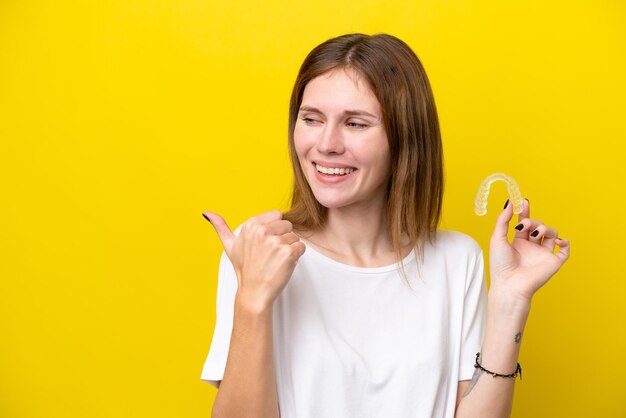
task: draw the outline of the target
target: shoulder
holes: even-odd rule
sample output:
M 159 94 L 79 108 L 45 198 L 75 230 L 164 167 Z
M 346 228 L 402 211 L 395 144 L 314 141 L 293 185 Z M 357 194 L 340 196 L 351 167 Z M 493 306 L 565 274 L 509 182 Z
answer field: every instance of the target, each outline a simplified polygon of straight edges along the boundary
M 440 251 L 443 250 L 457 256 L 465 255 L 468 256 L 480 256 L 482 253 L 482 249 L 477 241 L 471 236 L 459 231 L 451 230 L 438 229 L 436 234 L 435 245 L 436 249 Z
M 484 280 L 484 261 L 483 252 L 478 242 L 472 237 L 462 232 L 451 230 L 437 230 L 437 246 L 436 251 L 442 254 L 444 260 L 449 271 L 456 272 L 452 275 L 460 280 L 451 280 L 451 283 L 455 283 L 466 295 L 470 288 L 480 287 Z M 459 279 L 464 277 L 464 281 Z

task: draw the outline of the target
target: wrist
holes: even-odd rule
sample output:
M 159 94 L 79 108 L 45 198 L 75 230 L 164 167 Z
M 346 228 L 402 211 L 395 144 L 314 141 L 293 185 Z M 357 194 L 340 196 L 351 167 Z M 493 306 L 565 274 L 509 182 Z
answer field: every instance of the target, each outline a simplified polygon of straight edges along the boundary
M 257 297 L 254 297 L 243 292 L 238 290 L 235 296 L 235 310 L 247 313 L 247 314 L 262 315 L 270 314 L 272 311 L 273 303 L 269 303 L 265 302 Z
M 489 310 L 500 316 L 509 317 L 526 317 L 529 315 L 531 306 L 531 299 L 524 296 L 519 295 L 514 292 L 503 289 L 493 285 L 488 292 L 488 304 Z

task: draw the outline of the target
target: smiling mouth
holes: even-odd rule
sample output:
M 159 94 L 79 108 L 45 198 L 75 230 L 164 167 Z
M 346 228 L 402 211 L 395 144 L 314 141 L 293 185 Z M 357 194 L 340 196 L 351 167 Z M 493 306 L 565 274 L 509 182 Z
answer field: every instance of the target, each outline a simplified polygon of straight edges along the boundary
M 322 166 L 314 162 L 313 164 L 318 172 L 328 176 L 344 176 L 354 172 L 357 168 L 349 167 L 342 168 L 326 167 Z

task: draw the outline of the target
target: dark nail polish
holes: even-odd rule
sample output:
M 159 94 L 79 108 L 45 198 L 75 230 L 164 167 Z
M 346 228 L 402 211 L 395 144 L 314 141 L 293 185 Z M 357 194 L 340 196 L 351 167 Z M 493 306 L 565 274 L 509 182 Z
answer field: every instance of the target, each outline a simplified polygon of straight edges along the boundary
M 209 218 L 209 217 L 204 214 L 201 215 L 205 218 L 205 219 L 211 223 L 210 219 Z
M 516 230 L 521 231 L 524 227 L 525 226 L 522 223 L 518 224 L 515 228 Z
M 506 209 L 509 203 L 509 199 L 508 198 L 504 206 L 504 209 Z
M 532 237 L 536 237 L 539 233 L 539 232 L 540 231 L 536 230 L 534 231 L 530 234 Z

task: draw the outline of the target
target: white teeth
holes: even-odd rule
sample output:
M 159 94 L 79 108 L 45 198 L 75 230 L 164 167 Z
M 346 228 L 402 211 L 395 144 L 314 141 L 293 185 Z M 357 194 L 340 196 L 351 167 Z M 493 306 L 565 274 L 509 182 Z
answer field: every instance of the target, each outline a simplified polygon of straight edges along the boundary
M 318 164 L 316 164 L 316 169 L 320 172 L 325 174 L 338 175 L 346 175 L 351 173 L 356 169 L 352 168 L 330 168 L 324 167 Z

